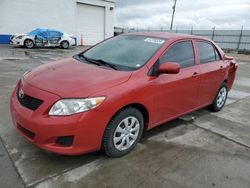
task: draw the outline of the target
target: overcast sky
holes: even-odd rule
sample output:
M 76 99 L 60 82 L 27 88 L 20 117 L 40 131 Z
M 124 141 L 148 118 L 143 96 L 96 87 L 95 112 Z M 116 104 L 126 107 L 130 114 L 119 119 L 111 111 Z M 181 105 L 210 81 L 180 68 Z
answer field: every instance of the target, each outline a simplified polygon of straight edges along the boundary
M 181 0 L 177 0 L 176 12 L 175 16 L 174 25 L 174 29 L 189 29 L 193 26 L 194 29 L 211 29 L 213 26 L 217 29 L 240 29 L 243 24 L 245 29 L 250 29 L 250 0 Z M 172 12 L 173 0 L 116 0 L 115 19 L 115 25 L 117 26 L 133 28 L 156 29 L 169 29 L 170 25 L 171 17 Z

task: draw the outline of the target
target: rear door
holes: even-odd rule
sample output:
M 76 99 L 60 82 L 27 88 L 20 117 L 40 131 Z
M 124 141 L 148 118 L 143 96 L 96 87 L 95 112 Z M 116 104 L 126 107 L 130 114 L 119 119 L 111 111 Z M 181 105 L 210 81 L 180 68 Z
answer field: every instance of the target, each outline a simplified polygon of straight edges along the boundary
M 162 74 L 153 80 L 155 95 L 154 102 L 155 100 L 155 122 L 158 123 L 171 119 L 181 114 L 189 111 L 197 107 L 197 100 L 199 85 L 199 69 L 195 62 L 195 55 L 192 40 L 186 40 L 182 41 L 179 41 L 170 46 L 164 55 L 160 58 L 159 63 L 170 62 L 174 62 L 179 63 L 181 68 L 179 74 Z
M 223 61 L 218 51 L 214 45 L 211 42 L 202 40 L 198 40 L 197 42 L 196 40 L 196 45 L 198 52 L 199 65 L 201 73 L 201 81 L 199 93 L 199 104 L 202 105 L 208 104 L 212 102 L 218 90 L 223 82 L 223 80 L 225 76 L 226 65 Z
M 62 35 L 62 33 L 57 31 L 49 31 L 49 43 L 52 45 L 58 45 Z

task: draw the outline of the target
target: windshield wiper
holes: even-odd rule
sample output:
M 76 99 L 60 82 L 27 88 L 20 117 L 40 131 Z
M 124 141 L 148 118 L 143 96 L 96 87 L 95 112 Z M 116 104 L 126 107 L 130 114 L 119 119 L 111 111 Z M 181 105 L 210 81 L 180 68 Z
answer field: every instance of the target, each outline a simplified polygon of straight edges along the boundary
M 82 54 L 79 54 L 79 57 L 83 57 L 85 60 L 89 62 L 97 65 L 100 66 L 105 65 L 103 66 L 108 66 L 113 69 L 116 70 L 117 70 L 117 66 L 108 62 L 105 61 L 101 59 L 95 59 L 89 58 Z
M 113 69 L 116 70 L 117 70 L 117 66 L 108 62 L 105 61 L 101 59 L 96 60 L 92 59 L 95 61 L 99 63 L 101 64 L 99 65 L 103 65 L 108 66 Z
M 81 57 L 85 59 L 87 62 L 98 65 L 99 66 L 101 65 L 99 63 L 95 61 L 90 58 L 88 58 L 82 54 L 77 55 L 81 58 Z

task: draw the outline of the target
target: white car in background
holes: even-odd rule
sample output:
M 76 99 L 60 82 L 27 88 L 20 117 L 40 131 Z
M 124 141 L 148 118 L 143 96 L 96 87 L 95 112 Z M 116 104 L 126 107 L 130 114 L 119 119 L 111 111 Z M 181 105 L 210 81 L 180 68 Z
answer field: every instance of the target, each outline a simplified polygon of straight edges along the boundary
M 11 40 L 10 44 L 16 45 L 19 46 L 23 46 L 27 48 L 40 47 L 60 47 L 64 49 L 66 49 L 72 46 L 76 45 L 76 41 L 74 37 L 73 36 L 57 30 L 49 29 L 39 29 L 41 28 L 33 30 L 29 33 L 25 34 L 20 34 L 11 36 Z

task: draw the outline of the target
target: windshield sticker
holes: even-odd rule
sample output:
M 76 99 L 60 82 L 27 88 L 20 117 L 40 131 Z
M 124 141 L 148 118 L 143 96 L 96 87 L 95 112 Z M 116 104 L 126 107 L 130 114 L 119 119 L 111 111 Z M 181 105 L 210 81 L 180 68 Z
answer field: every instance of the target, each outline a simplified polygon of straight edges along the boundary
M 164 40 L 152 38 L 147 38 L 143 41 L 157 44 L 162 44 L 166 41 Z

